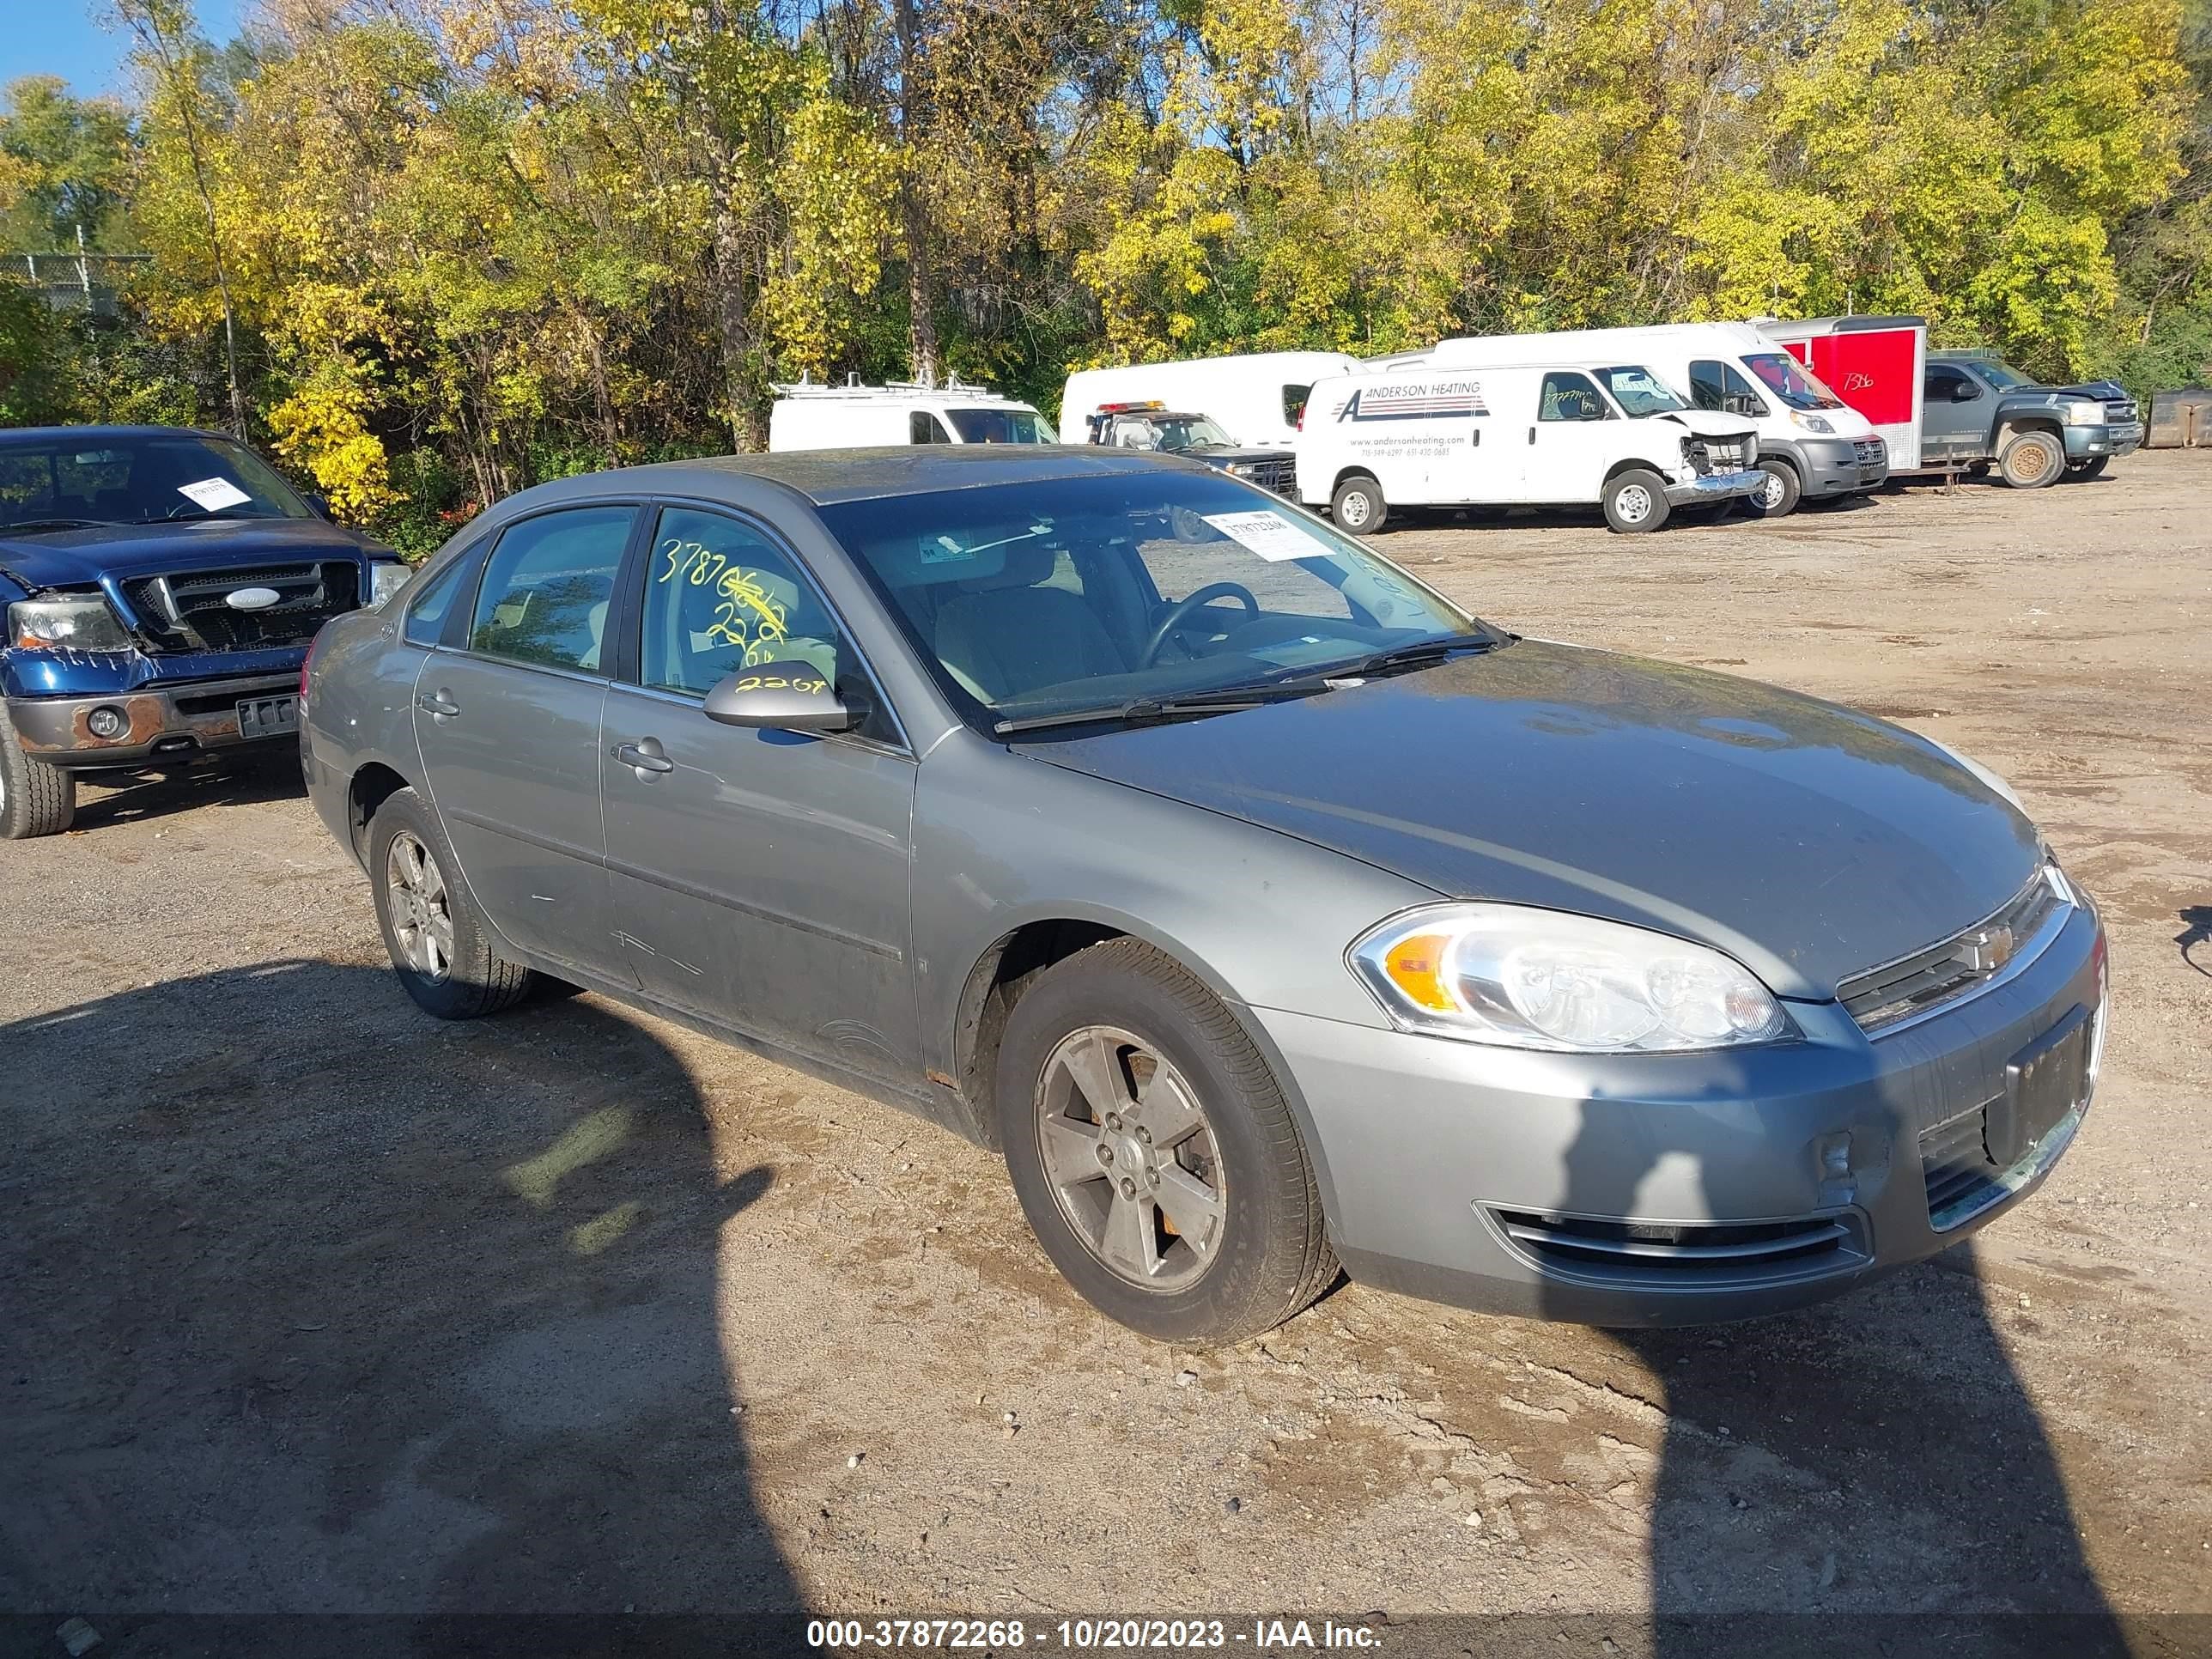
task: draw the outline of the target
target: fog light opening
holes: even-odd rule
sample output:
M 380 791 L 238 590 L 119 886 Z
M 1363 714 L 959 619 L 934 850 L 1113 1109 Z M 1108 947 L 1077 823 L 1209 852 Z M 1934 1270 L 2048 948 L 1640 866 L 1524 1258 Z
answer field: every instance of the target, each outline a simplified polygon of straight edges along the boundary
M 115 707 L 104 705 L 94 708 L 88 716 L 88 728 L 93 736 L 104 739 L 112 739 L 122 734 L 127 723 L 124 711 Z

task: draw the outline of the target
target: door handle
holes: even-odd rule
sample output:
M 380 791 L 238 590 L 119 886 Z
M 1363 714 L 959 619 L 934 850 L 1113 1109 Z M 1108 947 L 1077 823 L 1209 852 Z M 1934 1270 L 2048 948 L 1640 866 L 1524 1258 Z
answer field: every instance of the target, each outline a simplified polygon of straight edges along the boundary
M 643 781 L 649 781 L 651 776 L 673 772 L 676 763 L 666 757 L 657 739 L 647 736 L 635 743 L 623 742 L 613 746 L 612 753 L 619 762 L 634 769 Z
M 1532 444 L 1536 441 L 1537 430 L 1532 424 L 1528 430 L 1528 443 Z
M 440 720 L 449 719 L 461 712 L 459 704 L 453 701 L 449 690 L 441 688 L 434 693 L 419 695 L 417 700 L 418 708 Z

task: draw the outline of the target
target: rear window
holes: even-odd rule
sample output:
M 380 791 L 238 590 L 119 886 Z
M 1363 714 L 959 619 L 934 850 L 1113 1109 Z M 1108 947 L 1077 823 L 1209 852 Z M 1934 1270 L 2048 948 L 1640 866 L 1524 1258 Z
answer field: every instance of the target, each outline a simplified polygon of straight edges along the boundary
M 963 442 L 971 444 L 1051 444 L 1059 441 L 1051 424 L 1033 410 L 978 407 L 947 409 L 945 414 Z

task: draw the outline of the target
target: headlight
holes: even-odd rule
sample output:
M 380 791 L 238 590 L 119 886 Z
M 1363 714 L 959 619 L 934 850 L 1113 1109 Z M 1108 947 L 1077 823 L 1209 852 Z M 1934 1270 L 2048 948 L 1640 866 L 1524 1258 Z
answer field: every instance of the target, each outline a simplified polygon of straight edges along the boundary
M 1249 477 L 1255 475 L 1256 469 L 1251 463 L 1231 463 L 1226 470 L 1233 476 L 1243 477 Z
M 2107 418 L 2106 406 L 2100 402 L 2081 401 L 2066 403 L 2063 407 L 2063 422 L 2069 425 L 2087 426 L 2106 424 Z
M 94 652 L 128 651 L 132 647 L 120 623 L 104 599 L 94 594 L 24 600 L 9 605 L 8 635 L 12 646 L 30 648 L 63 648 Z
M 1435 906 L 1390 918 L 1353 943 L 1347 959 L 1401 1030 L 1524 1048 L 1591 1053 L 1692 1050 L 1772 1042 L 1791 1034 L 1790 1024 L 1768 988 L 1735 960 L 1707 947 L 1635 927 L 1564 913 L 1507 904 L 1472 902 Z
M 1970 773 L 2025 817 L 2029 816 L 2023 802 L 2005 779 L 1986 765 L 1936 738 L 1929 738 L 1928 741 Z
M 1834 431 L 1832 424 L 1824 416 L 1817 414 L 1793 411 L 1791 417 L 1795 423 L 1809 431 L 1818 434 L 1832 434 Z
M 372 608 L 380 606 L 406 586 L 414 573 L 410 567 L 394 561 L 377 561 L 371 563 L 371 590 L 369 602 Z

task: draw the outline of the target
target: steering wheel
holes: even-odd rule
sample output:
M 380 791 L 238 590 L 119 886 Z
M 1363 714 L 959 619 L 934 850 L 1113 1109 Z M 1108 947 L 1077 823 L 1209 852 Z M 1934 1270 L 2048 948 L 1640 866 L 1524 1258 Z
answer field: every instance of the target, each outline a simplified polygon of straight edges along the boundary
M 1237 600 L 1248 613 L 1247 621 L 1257 620 L 1261 610 L 1254 595 L 1243 586 L 1228 580 L 1205 585 L 1174 605 L 1153 628 L 1140 654 L 1138 667 L 1152 667 L 1166 641 L 1195 611 L 1216 599 L 1226 598 Z

